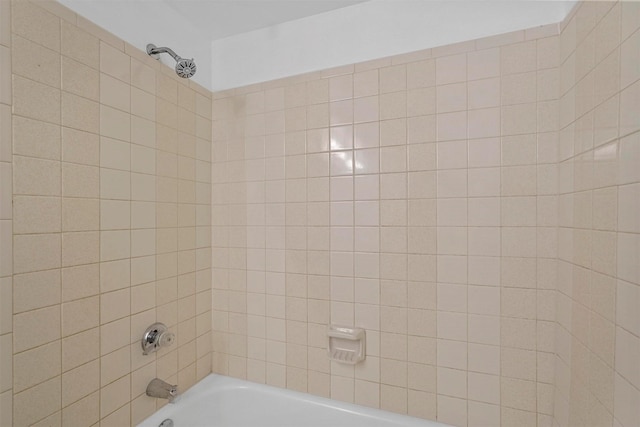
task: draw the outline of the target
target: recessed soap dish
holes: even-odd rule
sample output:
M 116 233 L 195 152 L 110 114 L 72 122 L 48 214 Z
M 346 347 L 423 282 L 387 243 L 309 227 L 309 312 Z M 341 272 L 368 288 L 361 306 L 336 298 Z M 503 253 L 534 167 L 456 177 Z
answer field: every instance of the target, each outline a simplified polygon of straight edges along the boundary
M 341 363 L 352 364 L 356 364 L 365 359 L 366 351 L 366 337 L 365 330 L 361 328 L 354 328 L 334 325 L 330 325 L 327 333 L 329 338 L 328 351 L 330 359 Z

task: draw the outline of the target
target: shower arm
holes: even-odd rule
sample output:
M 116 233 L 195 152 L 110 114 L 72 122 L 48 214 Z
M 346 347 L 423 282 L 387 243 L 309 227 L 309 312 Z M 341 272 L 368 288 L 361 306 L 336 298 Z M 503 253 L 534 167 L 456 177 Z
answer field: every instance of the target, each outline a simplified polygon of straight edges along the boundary
M 171 49 L 167 47 L 156 47 L 156 46 L 152 44 L 148 44 L 147 47 L 147 54 L 157 59 L 158 55 L 162 53 L 167 53 L 173 57 L 175 61 L 180 61 L 182 58 L 178 55 Z

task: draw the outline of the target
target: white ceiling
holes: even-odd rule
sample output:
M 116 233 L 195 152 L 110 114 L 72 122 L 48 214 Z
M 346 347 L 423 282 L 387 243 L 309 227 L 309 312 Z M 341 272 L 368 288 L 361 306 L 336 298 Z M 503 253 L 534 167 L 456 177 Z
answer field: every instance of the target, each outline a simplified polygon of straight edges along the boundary
M 212 41 L 237 34 L 259 29 L 348 6 L 366 1 L 367 0 L 160 0 L 200 31 L 206 33 Z
M 318 14 L 361 3 L 365 0 L 57 0 L 66 6 L 122 39 L 144 51 L 148 43 L 172 48 L 178 55 L 187 58 L 194 58 L 199 69 L 192 79 L 211 90 L 212 86 L 211 47 L 213 41 Z M 159 59 L 169 66 L 173 67 L 172 59 L 164 55 Z
M 402 54 L 551 24 L 548 30 L 553 34 L 557 29 L 557 23 L 563 20 L 573 5 L 573 1 L 517 0 L 369 0 L 352 6 L 216 40 L 212 44 L 212 87 L 216 90 L 228 89 L 334 67 Z

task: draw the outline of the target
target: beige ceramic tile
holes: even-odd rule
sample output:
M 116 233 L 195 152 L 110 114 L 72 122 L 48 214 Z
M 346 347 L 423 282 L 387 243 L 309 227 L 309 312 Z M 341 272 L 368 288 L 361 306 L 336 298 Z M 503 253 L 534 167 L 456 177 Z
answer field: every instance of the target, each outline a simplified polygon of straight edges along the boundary
M 99 420 L 99 393 L 96 392 L 74 403 L 63 409 L 62 414 L 62 421 L 63 425 L 68 425 L 77 424 L 85 422 L 90 423 L 97 423 Z
M 100 295 L 100 312 L 101 324 L 107 323 L 124 317 L 129 315 L 130 311 L 130 293 L 129 289 L 120 290 L 108 293 L 104 293 Z
M 0 15 L 1 25 L 0 26 L 2 29 L 0 33 L 0 44 L 7 46 L 11 46 L 11 18 L 10 3 L 6 2 L 2 4 L 2 9 L 0 9 Z
M 398 65 L 396 66 L 381 68 L 379 71 L 379 83 L 380 93 L 387 93 L 401 91 L 406 89 L 407 81 L 407 70 L 405 65 Z
M 99 137 L 89 133 L 67 128 L 63 128 L 62 135 L 62 157 L 64 161 L 69 162 L 95 166 L 99 165 Z
M 60 130 L 59 126 L 52 124 L 20 117 L 13 117 L 13 138 L 14 154 L 22 155 L 46 159 L 56 160 L 60 160 Z
M 19 314 L 14 317 L 14 331 L 15 335 L 14 344 L 14 351 L 18 352 L 50 342 L 60 338 L 60 306 L 51 307 Z M 53 325 L 45 330 L 40 327 L 44 323 Z
M 99 297 L 92 297 L 84 299 L 66 303 L 62 307 L 62 324 L 63 336 L 67 337 L 74 334 L 94 327 L 98 325 L 99 307 Z
M 99 232 L 95 231 L 85 232 L 64 233 L 62 240 L 62 267 L 94 263 L 99 260 Z
M 100 71 L 129 84 L 131 78 L 130 57 L 124 53 L 104 42 L 100 42 Z
M 536 67 L 536 41 L 529 41 L 522 43 L 517 43 L 506 46 L 500 48 L 501 62 L 501 70 L 504 75 L 522 72 L 533 71 Z
M 101 359 L 100 374 L 100 382 L 104 388 L 104 386 L 129 373 L 131 368 L 130 366 L 131 360 L 130 347 L 127 346 L 102 357 Z
M 63 372 L 84 364 L 99 357 L 99 349 L 91 343 L 90 337 L 98 332 L 98 328 L 94 328 L 62 339 L 62 366 Z
M 73 11 L 57 2 L 48 0 L 41 0 L 37 1 L 37 5 L 55 15 L 66 21 L 71 23 L 75 23 L 77 16 Z
M 105 417 L 101 420 L 101 424 L 117 426 L 121 425 L 125 425 L 130 422 L 131 418 L 131 411 L 130 404 L 127 404 Z
M 47 47 L 58 52 L 60 51 L 60 19 L 53 14 L 41 8 L 30 2 L 16 2 L 13 6 L 11 11 L 12 25 L 12 31 L 16 34 Z
M 439 421 L 456 425 L 462 425 L 466 424 L 467 410 L 464 400 L 450 396 L 438 395 L 437 401 L 438 403 L 437 409 L 438 417 L 438 421 Z
M 94 69 L 99 69 L 100 53 L 100 48 L 99 41 L 96 37 L 69 23 L 63 21 L 61 24 L 61 50 L 62 54 Z
M 98 390 L 99 386 L 99 362 L 96 360 L 69 371 L 62 375 L 62 383 L 63 387 L 62 398 L 62 405 L 66 406 Z
M 156 88 L 156 73 L 154 69 L 147 65 L 135 59 L 131 59 L 131 81 L 132 85 L 149 93 L 155 94 Z
M 130 141 L 131 135 L 131 119 L 129 115 L 123 112 L 107 106 L 100 106 L 100 117 L 99 130 L 101 135 L 116 139 L 123 141 Z
M 62 177 L 63 195 L 67 197 L 74 197 L 97 198 L 99 193 L 99 168 L 95 167 L 64 163 L 62 170 Z
M 130 173 L 126 171 L 122 171 L 100 168 L 100 194 L 102 198 L 107 199 L 127 200 L 130 199 L 131 193 L 131 182 Z
M 62 97 L 62 122 L 63 126 L 92 133 L 98 133 L 100 126 L 99 122 L 100 118 L 99 111 L 99 107 L 97 103 L 65 92 Z
M 128 402 L 130 398 L 130 376 L 128 375 L 102 388 L 100 395 L 100 409 L 102 417 L 106 416 Z
M 448 56 L 436 59 L 436 81 L 437 85 L 440 85 L 465 81 L 466 80 L 467 60 L 466 54 L 460 54 L 456 55 Z
M 47 233 L 60 232 L 61 218 L 61 212 L 60 199 L 52 197 L 33 196 L 22 196 L 14 198 L 14 214 L 13 229 L 15 234 L 40 233 Z
M 4 162 L 8 162 L 12 154 L 12 136 L 11 132 L 12 128 L 12 120 L 11 107 L 8 105 L 0 104 L 0 126 L 2 130 L 0 133 L 0 161 Z M 7 82 L 7 86 L 11 86 Z
M 27 351 L 18 354 L 14 357 L 13 368 L 14 383 L 13 387 L 16 393 L 54 377 L 60 374 L 60 340 L 52 343 Z
M 147 120 L 137 117 L 133 116 L 131 119 L 131 141 L 137 144 L 143 145 L 149 147 L 155 148 L 156 144 L 156 128 L 155 124 L 151 121 Z
M 59 162 L 50 161 L 16 156 L 13 164 L 14 174 L 14 194 L 20 194 L 46 196 L 53 196 L 60 195 L 60 166 Z
M 132 114 L 151 120 L 155 120 L 156 115 L 155 106 L 155 98 L 154 96 L 143 91 L 138 90 L 134 88 L 131 91 L 131 110 Z
M 40 83 L 17 76 L 13 77 L 13 110 L 14 114 L 35 119 L 57 124 L 61 123 L 61 100 L 60 90 Z
M 145 394 L 133 400 L 131 404 L 131 415 L 132 423 L 137 423 L 141 422 L 146 418 L 150 416 L 155 412 L 156 408 L 152 399 L 149 399 Z
M 1 372 L 1 389 L 8 392 L 12 393 L 13 383 L 14 383 L 13 376 L 14 375 L 13 370 L 12 357 L 13 349 L 11 339 L 12 341 L 12 334 L 5 334 L 0 338 L 2 346 L 0 350 L 2 353 L 2 365 L 0 366 Z
M 12 391 L 6 391 L 0 395 L 0 405 L 2 405 L 2 412 L 7 418 L 7 422 L 12 424 L 13 417 L 12 410 L 13 398 Z
M 13 407 L 13 417 L 14 423 L 25 425 L 30 425 L 43 418 L 61 409 L 61 400 L 59 392 L 61 385 L 61 380 L 59 376 L 40 384 L 14 396 Z M 38 401 L 39 405 L 33 405 L 33 401 Z
M 100 237 L 100 261 L 108 261 L 127 258 L 130 256 L 130 234 L 128 230 L 124 231 L 102 231 Z
M 12 83 L 9 77 L 11 74 L 11 52 L 10 48 L 4 46 L 0 46 L 0 57 L 2 60 L 3 67 L 1 70 L 2 79 L 0 81 L 0 101 L 2 104 L 11 105 L 12 103 Z
M 12 44 L 12 64 L 14 73 L 21 76 L 53 87 L 60 88 L 60 64 L 61 58 L 58 52 L 46 48 L 21 37 L 14 37 Z
M 426 60 L 407 64 L 407 88 L 409 89 L 423 87 L 435 86 L 435 60 Z
M 64 302 L 91 296 L 97 294 L 99 290 L 99 268 L 98 264 L 87 265 L 67 268 L 63 269 L 62 274 L 62 298 Z
M 104 168 L 115 169 L 127 171 L 130 170 L 131 144 L 110 138 L 102 137 L 100 143 L 100 166 Z
M 59 268 L 61 260 L 61 239 L 59 234 L 33 234 L 29 235 L 17 235 L 14 239 L 14 246 L 13 250 L 14 256 L 14 272 L 19 273 L 50 269 L 51 268 Z
M 99 226 L 99 204 L 98 200 L 86 199 L 77 199 L 65 198 L 63 202 L 62 213 L 62 227 L 63 231 L 83 231 L 98 230 Z
M 101 347 L 99 347 L 103 356 L 128 344 L 130 340 L 130 321 L 129 317 L 125 317 L 125 318 L 103 325 L 100 328 Z
M 1 279 L 0 280 L 0 292 L 2 292 L 2 311 L 0 319 L 0 330 L 3 334 L 7 334 L 12 331 L 12 327 L 13 321 L 12 317 L 13 313 L 12 301 L 13 285 L 11 277 L 6 277 Z
M 127 112 L 129 112 L 131 108 L 131 89 L 130 85 L 108 75 L 109 74 L 101 73 L 100 80 L 100 103 Z
M 58 270 L 47 270 L 45 271 L 14 276 L 15 289 L 14 290 L 14 312 L 18 313 L 40 308 L 53 305 L 60 302 L 60 275 Z

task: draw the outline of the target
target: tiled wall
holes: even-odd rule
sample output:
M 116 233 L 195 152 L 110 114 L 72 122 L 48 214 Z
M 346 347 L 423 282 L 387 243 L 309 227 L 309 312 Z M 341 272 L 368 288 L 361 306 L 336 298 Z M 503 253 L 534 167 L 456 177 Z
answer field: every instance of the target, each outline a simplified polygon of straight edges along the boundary
M 557 249 L 558 26 L 549 26 L 292 78 L 214 94 L 213 263 L 213 370 L 224 374 L 457 425 L 550 425 L 553 412 L 555 281 Z M 328 323 L 359 326 L 367 329 L 367 360 L 356 367 L 329 362 L 326 352 Z
M 2 104 L 2 160 L 13 160 L 13 174 L 10 163 L 2 163 L 2 264 L 2 325 L 1 397 L 3 426 L 11 416 L 10 400 L 13 395 L 13 425 L 122 426 L 137 423 L 165 402 L 144 396 L 145 387 L 154 376 L 179 385 L 182 391 L 210 372 L 211 286 L 210 212 L 211 192 L 211 93 L 190 82 L 178 78 L 172 70 L 56 3 L 20 1 L 2 1 L 2 44 L 7 40 L 7 13 L 11 7 L 11 50 L 2 46 L 1 103 L 12 103 L 13 114 Z M 155 321 L 165 322 L 177 335 L 177 344 L 150 356 L 142 356 L 139 341 L 145 328 Z M 13 244 L 5 239 L 5 226 L 10 234 L 13 214 Z M 3 202 L 11 199 L 11 175 L 13 179 L 13 209 Z
M 209 93 L 54 2 L 0 1 L 0 417 L 8 425 L 127 425 L 139 421 L 164 403 L 142 395 L 149 379 L 157 376 L 186 388 L 211 370 L 247 379 L 459 425 L 636 425 L 640 417 L 640 222 L 640 3 L 585 2 L 560 26 L 518 32 L 214 94 L 213 111 Z M 327 323 L 367 327 L 368 358 L 355 368 L 329 362 L 325 352 Z M 157 319 L 178 332 L 178 345 L 146 358 L 139 354 L 140 331 Z M 212 113 L 214 169 L 210 165 Z
M 13 310 L 12 297 L 12 170 L 11 125 L 11 52 L 10 15 L 10 2 L 0 1 L 0 419 L 8 425 L 12 424 L 12 397 L 13 393 L 12 360 L 12 316 Z
M 561 37 L 560 100 L 559 235 L 558 305 L 555 419 L 559 426 L 595 425 L 600 426 L 637 426 L 640 422 L 640 119 L 640 2 L 584 2 L 566 22 Z

